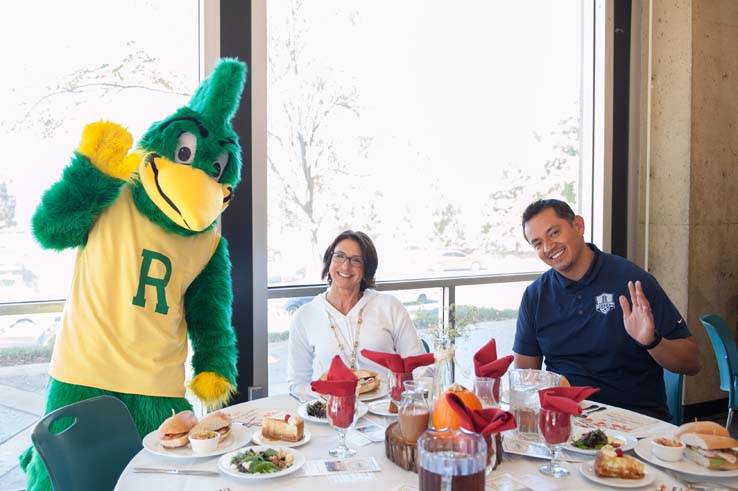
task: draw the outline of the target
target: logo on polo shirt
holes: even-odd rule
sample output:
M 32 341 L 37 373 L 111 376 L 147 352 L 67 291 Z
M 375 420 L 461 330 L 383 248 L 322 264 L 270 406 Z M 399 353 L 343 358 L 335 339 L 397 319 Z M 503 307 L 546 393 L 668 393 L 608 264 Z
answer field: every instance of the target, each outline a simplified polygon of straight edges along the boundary
M 615 309 L 614 295 L 609 293 L 603 293 L 595 298 L 596 302 L 596 310 L 604 315 L 611 311 L 611 310 Z

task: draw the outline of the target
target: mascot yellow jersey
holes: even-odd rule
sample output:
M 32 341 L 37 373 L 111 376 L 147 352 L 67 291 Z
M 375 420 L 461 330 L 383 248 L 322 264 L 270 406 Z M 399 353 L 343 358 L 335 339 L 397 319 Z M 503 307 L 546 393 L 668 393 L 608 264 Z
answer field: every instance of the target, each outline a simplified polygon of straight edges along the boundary
M 135 208 L 130 189 L 124 186 L 118 199 L 99 216 L 85 247 L 79 249 L 71 292 L 56 342 L 50 368 L 50 375 L 63 382 L 99 388 L 116 392 L 172 397 L 181 397 L 185 394 L 184 377 L 184 364 L 187 354 L 186 323 L 184 313 L 184 296 L 188 287 L 209 261 L 218 243 L 219 235 L 213 228 L 201 234 L 186 237 L 168 232 L 144 216 Z

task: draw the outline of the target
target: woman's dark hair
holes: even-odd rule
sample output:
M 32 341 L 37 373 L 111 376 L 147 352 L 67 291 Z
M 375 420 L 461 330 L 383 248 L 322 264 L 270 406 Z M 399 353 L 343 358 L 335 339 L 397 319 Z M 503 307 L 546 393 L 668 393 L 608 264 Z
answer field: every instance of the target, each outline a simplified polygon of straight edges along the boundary
M 326 250 L 323 257 L 323 267 L 321 275 L 322 280 L 327 280 L 329 286 L 332 281 L 329 274 L 329 270 L 335 248 L 339 242 L 347 239 L 352 240 L 358 244 L 361 250 L 364 264 L 363 269 L 363 276 L 360 287 L 362 292 L 367 288 L 373 288 L 375 285 L 375 275 L 378 265 L 378 258 L 375 246 L 370 238 L 364 232 L 350 230 L 346 230 L 337 236 L 332 242 Z
M 558 217 L 567 221 L 571 225 L 573 222 L 576 215 L 571 208 L 566 202 L 556 199 L 542 199 L 531 203 L 525 210 L 522 217 L 523 234 L 527 241 L 525 234 L 525 224 L 532 218 L 547 208 L 552 208 Z

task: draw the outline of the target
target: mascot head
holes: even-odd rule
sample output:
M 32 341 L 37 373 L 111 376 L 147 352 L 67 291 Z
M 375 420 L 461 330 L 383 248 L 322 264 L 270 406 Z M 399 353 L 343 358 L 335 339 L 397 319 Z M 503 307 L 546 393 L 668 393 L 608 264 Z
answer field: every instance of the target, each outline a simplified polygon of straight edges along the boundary
M 241 149 L 237 135 L 231 125 L 231 120 L 237 110 L 246 77 L 246 66 L 236 59 L 222 59 L 211 75 L 200 85 L 187 106 L 182 107 L 169 117 L 152 125 L 141 139 L 136 152 L 140 159 L 137 182 L 134 182 L 134 198 L 138 206 L 148 217 L 168 230 L 184 235 L 198 233 L 209 228 L 230 202 L 235 187 L 240 180 L 241 164 Z

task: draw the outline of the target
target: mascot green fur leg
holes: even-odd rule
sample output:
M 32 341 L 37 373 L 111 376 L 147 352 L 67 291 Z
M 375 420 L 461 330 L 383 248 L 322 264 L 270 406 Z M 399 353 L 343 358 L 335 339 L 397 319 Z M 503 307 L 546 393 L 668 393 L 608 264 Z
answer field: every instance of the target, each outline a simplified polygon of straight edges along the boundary
M 132 415 L 139 433 L 142 438 L 159 426 L 153 422 L 162 421 L 171 415 L 173 410 L 177 412 L 193 408 L 185 398 L 171 398 L 117 393 L 95 388 L 67 384 L 50 378 L 47 403 L 45 413 L 47 414 L 59 408 L 75 402 L 103 395 L 111 395 L 125 403 Z M 20 457 L 20 464 L 27 477 L 27 491 L 51 491 L 52 487 L 44 464 L 32 445 Z M 51 430 L 60 431 L 70 423 L 52 425 Z

